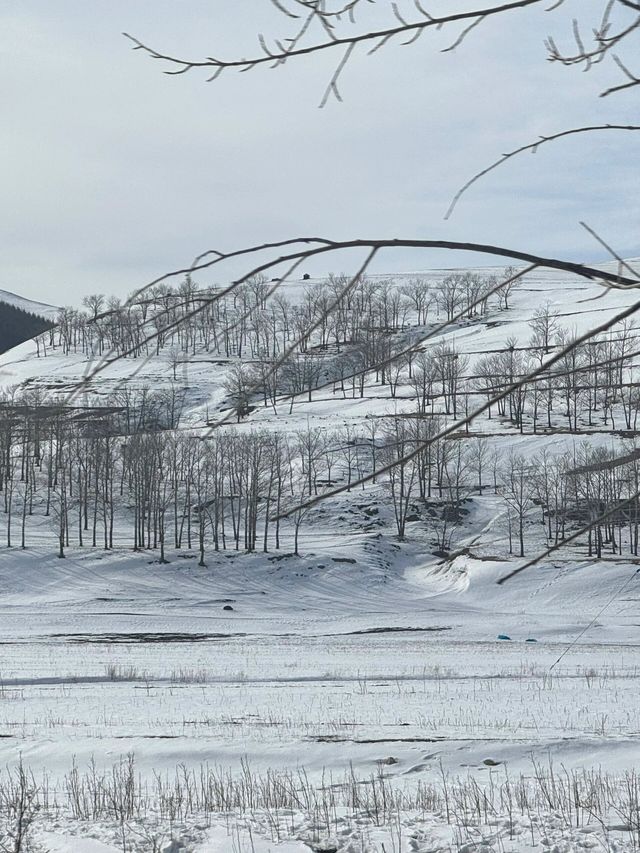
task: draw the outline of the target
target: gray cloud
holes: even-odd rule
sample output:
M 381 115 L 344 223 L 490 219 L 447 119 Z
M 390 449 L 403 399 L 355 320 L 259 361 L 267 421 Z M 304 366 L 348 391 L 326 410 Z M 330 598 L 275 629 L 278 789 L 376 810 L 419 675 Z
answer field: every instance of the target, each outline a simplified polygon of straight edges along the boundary
M 588 75 L 547 64 L 542 41 L 550 29 L 569 42 L 569 19 L 576 8 L 585 20 L 595 20 L 602 3 L 591 0 L 565 5 L 552 14 L 521 12 L 481 26 L 456 53 L 440 53 L 452 34 L 431 34 L 410 48 L 391 46 L 370 58 L 356 55 L 342 81 L 345 104 L 316 108 L 336 58 L 319 58 L 271 71 L 263 69 L 205 84 L 204 75 L 162 76 L 161 66 L 130 50 L 120 31 L 127 30 L 161 48 L 197 57 L 217 51 L 226 55 L 253 53 L 258 29 L 276 35 L 281 22 L 267 0 L 169 2 L 165 0 L 112 0 L 108 4 L 23 0 L 0 11 L 3 72 L 0 77 L 3 206 L 0 211 L 2 258 L 0 286 L 32 298 L 59 303 L 78 302 L 85 293 L 100 290 L 123 295 L 163 271 L 181 266 L 206 247 L 230 248 L 304 233 L 346 238 L 357 236 L 413 236 L 493 242 L 571 258 L 598 260 L 605 256 L 577 223 L 585 218 L 623 253 L 638 254 L 639 173 L 627 165 L 639 156 L 640 140 L 601 136 L 558 145 L 509 164 L 470 191 L 450 222 L 442 218 L 450 198 L 463 180 L 502 152 L 544 133 L 587 121 L 635 121 L 637 94 L 606 103 L 596 97 L 613 74 L 606 66 Z M 410 269 L 469 262 L 460 256 L 404 252 L 380 258 L 379 269 Z M 384 2 L 374 12 L 389 20 Z M 325 272 L 323 260 L 312 271 Z

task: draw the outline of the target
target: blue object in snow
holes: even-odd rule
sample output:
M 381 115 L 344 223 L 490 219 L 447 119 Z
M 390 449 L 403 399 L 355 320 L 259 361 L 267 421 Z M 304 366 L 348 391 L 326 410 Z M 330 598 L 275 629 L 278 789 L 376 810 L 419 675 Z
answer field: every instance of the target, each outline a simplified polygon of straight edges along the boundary
M 511 639 L 508 635 L 504 634 L 499 634 L 497 638 L 499 640 L 511 640 Z
M 527 638 L 525 642 L 528 643 L 536 643 L 538 642 L 537 639 L 533 638 Z

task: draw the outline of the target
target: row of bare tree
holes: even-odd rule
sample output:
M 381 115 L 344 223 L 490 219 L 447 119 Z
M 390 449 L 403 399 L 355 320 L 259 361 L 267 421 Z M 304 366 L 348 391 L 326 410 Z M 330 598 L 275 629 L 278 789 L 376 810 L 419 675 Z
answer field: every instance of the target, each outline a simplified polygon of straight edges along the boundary
M 391 355 L 392 337 L 380 336 L 353 348 L 332 361 L 316 353 L 294 354 L 274 369 L 273 362 L 234 363 L 224 379 L 228 402 L 240 420 L 258 400 L 276 409 L 285 397 L 290 409 L 300 394 L 311 402 L 315 389 L 329 387 L 335 396 L 364 398 L 368 384 L 376 383 L 386 388 L 391 399 L 415 399 L 419 414 L 444 414 L 453 418 L 467 414 L 478 401 L 502 397 L 486 411 L 489 419 L 496 416 L 517 427 L 521 433 L 541 433 L 560 429 L 576 433 L 594 428 L 636 431 L 640 412 L 640 389 L 634 360 L 640 353 L 638 329 L 633 322 L 624 322 L 605 334 L 576 345 L 576 334 L 561 326 L 557 316 L 546 305 L 538 310 L 531 321 L 532 335 L 527 343 L 519 346 L 515 338 L 508 339 L 505 346 L 477 357 L 459 352 L 454 338 L 442 341 L 428 348 L 409 346 L 399 358 Z M 548 370 L 542 370 L 533 382 L 528 379 L 530 373 L 541 368 L 548 354 L 567 349 L 567 354 Z
M 371 350 L 369 361 L 373 364 L 381 355 L 379 339 L 391 337 L 411 327 L 425 327 L 432 317 L 470 319 L 485 314 L 490 298 L 502 308 L 508 308 L 509 298 L 517 280 L 500 286 L 498 277 L 469 273 L 451 274 L 434 283 L 418 277 L 399 285 L 392 280 L 373 280 L 361 275 L 351 286 L 349 276 L 334 276 L 308 287 L 292 301 L 284 295 L 284 283 L 258 276 L 234 288 L 198 288 L 189 277 L 176 288 L 164 284 L 123 302 L 97 294 L 84 298 L 85 312 L 69 308 L 60 310 L 55 328 L 37 337 L 37 356 L 45 356 L 52 348 L 96 358 L 108 356 L 141 357 L 167 350 L 175 370 L 186 355 L 204 352 L 227 358 L 274 360 L 286 353 L 334 352 L 365 344 Z
M 362 426 L 326 430 L 312 427 L 287 435 L 279 431 L 215 430 L 207 438 L 170 428 L 147 428 L 139 410 L 150 407 L 150 395 L 142 392 L 124 406 L 74 408 L 32 393 L 7 397 L 0 404 L 0 490 L 6 522 L 6 544 L 25 547 L 44 517 L 56 533 L 60 557 L 70 545 L 110 548 L 119 545 L 159 551 L 159 559 L 165 562 L 167 548 L 198 549 L 202 566 L 208 550 L 279 550 L 286 534 L 298 554 L 300 527 L 314 508 L 299 506 L 338 482 L 349 487 L 370 471 L 374 473 L 369 496 L 374 508 L 381 487 L 389 494 L 393 518 L 381 517 L 380 524 L 392 523 L 400 539 L 405 538 L 409 521 L 420 522 L 439 551 L 448 551 L 464 531 L 472 497 L 491 496 L 501 510 L 510 551 L 524 555 L 527 538 L 557 543 L 582 524 L 599 519 L 584 536 L 589 554 L 601 555 L 604 550 L 638 552 L 638 503 L 640 452 L 630 445 L 625 456 L 587 444 L 555 457 L 545 452 L 532 459 L 513 453 L 506 456 L 489 438 L 461 433 L 447 440 L 435 439 L 445 417 L 416 412 L 367 419 Z

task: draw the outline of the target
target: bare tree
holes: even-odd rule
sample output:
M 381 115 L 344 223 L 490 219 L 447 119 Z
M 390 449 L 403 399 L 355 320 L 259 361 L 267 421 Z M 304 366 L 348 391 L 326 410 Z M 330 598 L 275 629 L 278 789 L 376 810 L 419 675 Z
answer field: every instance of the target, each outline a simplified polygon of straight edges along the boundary
M 470 442 L 469 451 L 469 459 L 470 463 L 473 467 L 477 477 L 477 485 L 478 493 L 481 497 L 486 484 L 483 481 L 483 476 L 488 468 L 490 453 L 490 445 L 486 438 L 476 438 Z
M 516 525 L 519 545 L 519 554 L 522 558 L 525 554 L 525 543 L 524 530 L 526 521 L 533 505 L 534 487 L 534 482 L 533 478 L 534 470 L 530 462 L 520 454 L 510 453 L 502 473 L 503 481 L 503 496 L 507 506 L 509 517 L 510 545 L 510 552 L 512 552 L 511 535 L 512 519 Z
M 552 310 L 549 301 L 545 305 L 535 310 L 530 322 L 532 333 L 530 344 L 533 348 L 540 349 L 543 354 L 548 354 L 555 336 L 559 330 L 557 313 Z
M 247 414 L 249 404 L 251 384 L 251 379 L 247 367 L 240 363 L 236 363 L 231 368 L 225 377 L 224 384 L 225 391 L 228 395 L 238 423 Z
M 391 495 L 398 538 L 402 541 L 405 537 L 407 517 L 409 513 L 411 499 L 416 480 L 416 464 L 414 459 L 405 460 L 408 452 L 414 445 L 414 441 L 407 419 L 400 416 L 394 416 L 385 432 L 385 442 L 381 450 L 383 456 L 388 467 L 388 486 Z

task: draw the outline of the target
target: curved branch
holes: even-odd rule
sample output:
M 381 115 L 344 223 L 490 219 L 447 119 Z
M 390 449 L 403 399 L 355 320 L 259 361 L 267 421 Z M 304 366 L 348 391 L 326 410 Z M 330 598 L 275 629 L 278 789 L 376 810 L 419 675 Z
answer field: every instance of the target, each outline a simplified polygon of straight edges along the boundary
M 473 185 L 483 177 L 496 169 L 508 160 L 528 150 L 535 154 L 541 145 L 569 136 L 594 132 L 615 130 L 620 131 L 640 131 L 640 125 L 603 124 L 569 129 L 547 136 L 542 136 L 535 142 L 526 144 L 503 155 L 489 166 L 477 173 L 460 188 L 453 198 L 445 215 L 445 220 L 449 219 L 462 195 Z
M 224 262 L 269 251 L 307 245 L 312 247 L 281 255 L 275 259 L 262 264 L 231 284 L 232 288 L 254 275 L 271 270 L 279 264 L 289 262 L 298 258 L 305 259 L 323 253 L 354 248 L 405 248 L 454 250 L 498 256 L 572 273 L 593 280 L 603 280 L 615 287 L 627 286 L 636 287 L 639 283 L 634 279 L 626 278 L 577 263 L 539 256 L 495 245 L 455 241 L 407 239 L 357 239 L 346 241 L 338 241 L 316 236 L 303 236 L 279 241 L 269 242 L 227 252 L 211 249 L 197 255 L 191 265 L 165 273 L 137 289 L 125 303 L 124 307 L 134 303 L 145 292 L 163 282 L 214 267 Z
M 333 241 L 317 237 L 302 237 L 254 246 L 226 253 L 215 250 L 210 250 L 199 255 L 191 266 L 171 272 L 159 277 L 136 291 L 128 301 L 128 305 L 150 288 L 169 279 L 212 268 L 227 260 L 254 255 L 271 250 L 293 247 L 299 247 L 257 264 L 250 270 L 208 299 L 204 300 L 188 314 L 172 325 L 177 325 L 194 316 L 207 306 L 233 291 L 254 276 L 272 271 L 283 264 L 297 266 L 308 259 L 328 253 L 348 249 L 369 249 L 369 261 L 379 250 L 396 248 L 441 249 L 479 253 L 521 261 L 534 265 L 571 273 L 590 280 L 603 282 L 608 286 L 622 288 L 640 287 L 640 280 L 601 270 L 573 262 L 541 257 L 528 253 L 497 246 L 467 242 L 411 239 Z M 112 348 L 96 365 L 88 367 L 77 389 L 77 393 L 123 355 L 114 353 Z M 160 332 L 147 336 L 146 342 L 153 340 Z M 170 325 L 161 332 L 165 333 L 174 326 Z
M 384 249 L 403 248 L 454 250 L 497 256 L 571 273 L 592 280 L 602 280 L 617 286 L 639 287 L 640 283 L 636 280 L 574 262 L 540 256 L 526 252 L 495 245 L 461 241 L 408 239 L 356 239 L 344 241 L 336 241 L 315 237 L 302 237 L 278 242 L 259 245 L 221 255 L 210 261 L 203 261 L 195 265 L 163 275 L 144 288 L 152 286 L 173 277 L 184 275 L 212 267 L 226 260 L 271 249 L 292 246 L 300 244 L 320 244 L 314 247 L 284 254 L 275 259 L 263 262 L 231 285 L 236 286 L 252 276 L 269 271 L 280 264 L 289 262 L 301 257 L 307 259 L 330 252 L 358 248 Z
M 131 34 L 124 32 L 124 36 L 134 43 L 134 50 L 142 50 L 152 58 L 169 63 L 175 69 L 163 72 L 172 75 L 181 74 L 196 68 L 214 68 L 218 72 L 223 69 L 234 68 L 245 70 L 264 64 L 279 64 L 291 58 L 326 51 L 339 47 L 346 48 L 364 42 L 385 42 L 398 35 L 414 34 L 429 28 L 439 28 L 447 24 L 459 22 L 470 22 L 518 9 L 541 4 L 547 0 L 512 0 L 491 7 L 455 13 L 438 17 L 424 17 L 420 21 L 402 23 L 396 26 L 380 30 L 373 30 L 351 36 L 330 38 L 326 41 L 304 46 L 294 45 L 275 52 L 270 51 L 247 59 L 221 60 L 211 56 L 200 60 L 189 60 L 163 53 L 147 45 Z

